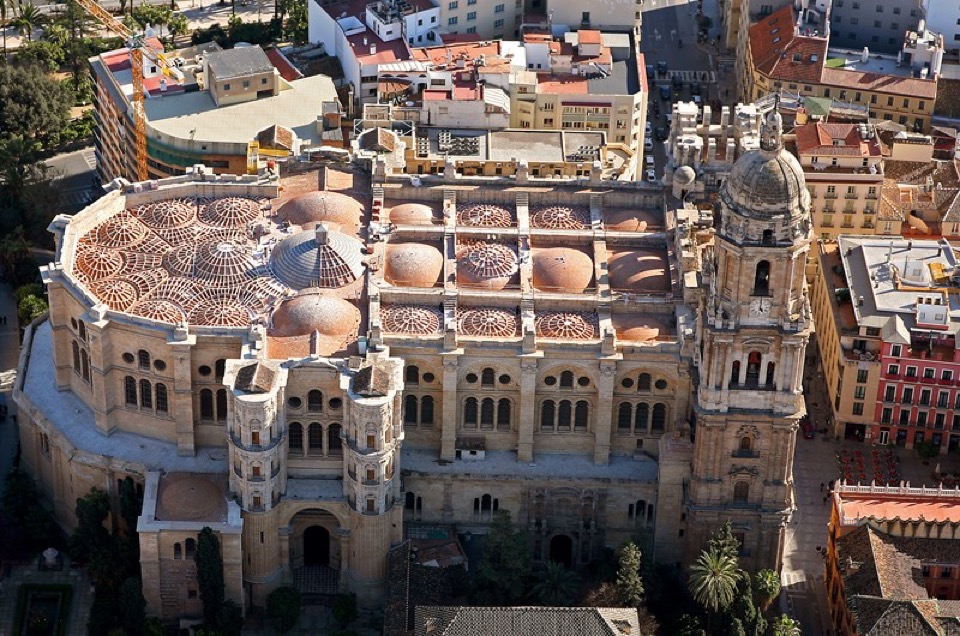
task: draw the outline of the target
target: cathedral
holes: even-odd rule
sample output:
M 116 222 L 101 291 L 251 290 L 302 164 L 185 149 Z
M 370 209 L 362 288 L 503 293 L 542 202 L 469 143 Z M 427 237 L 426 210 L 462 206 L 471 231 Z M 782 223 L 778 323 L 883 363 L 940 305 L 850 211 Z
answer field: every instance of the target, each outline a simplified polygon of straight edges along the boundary
M 198 531 L 208 525 L 221 537 L 227 595 L 246 607 L 263 604 L 267 593 L 284 583 L 315 591 L 351 591 L 368 604 L 384 598 L 389 549 L 412 537 L 455 536 L 468 552 L 500 510 L 526 531 L 534 560 L 580 567 L 633 536 L 647 542 L 646 559 L 683 564 L 697 557 L 711 531 L 730 520 L 741 543 L 744 568 L 778 567 L 791 510 L 793 453 L 798 422 L 804 413 L 801 366 L 811 327 L 803 266 L 810 241 L 809 197 L 799 163 L 783 148 L 779 114 L 760 117 L 758 147 L 739 156 L 715 206 L 679 201 L 646 184 L 569 182 L 525 177 L 387 176 L 375 159 L 367 170 L 326 167 L 301 174 L 224 176 L 197 165 L 184 176 L 135 184 L 118 181 L 107 195 L 73 217 L 55 218 L 56 258 L 42 270 L 51 310 L 27 330 L 14 397 L 19 407 L 22 461 L 67 531 L 75 527 L 74 501 L 96 486 L 118 500 L 119 482 L 131 476 L 145 497 L 138 528 L 147 611 L 168 620 L 200 614 L 193 556 Z

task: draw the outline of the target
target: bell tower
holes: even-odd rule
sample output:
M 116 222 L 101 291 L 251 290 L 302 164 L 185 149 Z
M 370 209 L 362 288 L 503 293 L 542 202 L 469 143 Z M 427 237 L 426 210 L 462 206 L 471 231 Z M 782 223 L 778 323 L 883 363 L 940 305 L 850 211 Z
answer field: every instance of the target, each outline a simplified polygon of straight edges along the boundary
M 782 118 L 775 108 L 762 122 L 759 148 L 745 153 L 736 161 L 720 193 L 720 222 L 712 253 L 704 267 L 705 293 L 698 335 L 702 356 L 696 397 L 694 458 L 687 505 L 689 534 L 686 549 L 686 562 L 694 561 L 713 531 L 729 520 L 742 543 L 741 566 L 747 569 L 779 568 L 785 527 L 792 510 L 793 459 L 798 422 L 805 412 L 802 390 L 802 366 L 812 325 L 804 268 L 811 241 L 810 199 L 800 164 L 782 145 Z

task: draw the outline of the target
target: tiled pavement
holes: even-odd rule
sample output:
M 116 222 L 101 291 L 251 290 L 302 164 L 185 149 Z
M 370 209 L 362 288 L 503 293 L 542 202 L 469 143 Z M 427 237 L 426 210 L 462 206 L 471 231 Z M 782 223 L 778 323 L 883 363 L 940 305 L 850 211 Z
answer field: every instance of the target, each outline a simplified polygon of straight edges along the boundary
M 14 636 L 14 618 L 19 587 L 22 583 L 72 585 L 73 591 L 68 626 L 64 633 L 68 636 L 87 636 L 87 623 L 93 598 L 88 577 L 84 571 L 70 568 L 66 565 L 61 572 L 39 571 L 35 562 L 14 566 L 9 576 L 2 580 L 2 595 L 0 595 L 0 636 Z

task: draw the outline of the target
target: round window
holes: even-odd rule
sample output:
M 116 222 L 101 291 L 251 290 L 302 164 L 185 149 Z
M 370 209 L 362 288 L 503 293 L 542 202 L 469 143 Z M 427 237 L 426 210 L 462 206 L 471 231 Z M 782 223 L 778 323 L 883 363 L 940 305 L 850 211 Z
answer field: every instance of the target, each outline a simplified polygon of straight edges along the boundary
M 422 378 L 423 382 L 428 383 L 432 383 L 435 379 L 435 378 L 434 374 L 427 372 L 422 375 Z
M 578 385 L 582 387 L 586 387 L 590 384 L 590 380 L 588 377 L 584 376 L 578 378 Z
M 135 356 L 131 353 L 127 352 L 122 355 L 122 357 L 123 361 L 128 364 L 132 364 L 135 360 Z
M 501 374 L 498 379 L 500 384 L 508 384 L 512 381 L 510 376 L 506 374 Z
M 330 408 L 336 410 L 342 408 L 342 398 L 333 398 L 329 400 L 329 404 Z
M 210 367 L 206 365 L 202 365 L 198 368 L 198 372 L 200 375 L 205 377 L 211 375 L 212 371 Z
M 666 389 L 668 384 L 666 380 L 662 379 L 658 379 L 655 383 L 655 388 L 659 390 L 662 390 Z
M 465 377 L 465 381 L 468 383 L 476 383 L 478 379 L 478 376 L 474 373 L 468 373 Z
M 621 385 L 625 388 L 631 388 L 634 384 L 634 383 L 633 379 L 629 378 L 625 378 L 621 381 Z
M 162 360 L 155 360 L 154 362 L 154 366 L 156 370 L 161 372 L 165 371 L 166 367 L 167 367 L 166 363 Z
M 288 407 L 292 409 L 297 409 L 301 408 L 302 404 L 302 400 L 298 397 L 290 397 L 287 401 Z
M 544 384 L 548 386 L 553 386 L 555 385 L 557 381 L 556 377 L 552 376 L 549 376 L 544 379 Z

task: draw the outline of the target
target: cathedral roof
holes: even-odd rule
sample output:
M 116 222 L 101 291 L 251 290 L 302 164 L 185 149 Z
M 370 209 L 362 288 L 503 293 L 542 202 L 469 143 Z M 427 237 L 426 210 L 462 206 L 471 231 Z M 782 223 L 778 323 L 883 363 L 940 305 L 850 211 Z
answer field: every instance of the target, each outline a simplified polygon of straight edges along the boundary
M 762 218 L 783 215 L 791 216 L 809 210 L 810 196 L 807 190 L 802 167 L 796 157 L 784 149 L 782 138 L 782 120 L 775 107 L 762 126 L 760 148 L 748 151 L 737 159 L 721 191 L 721 198 L 730 209 L 744 215 Z

